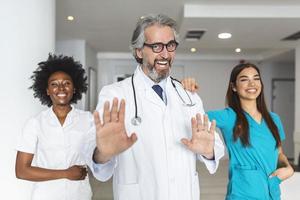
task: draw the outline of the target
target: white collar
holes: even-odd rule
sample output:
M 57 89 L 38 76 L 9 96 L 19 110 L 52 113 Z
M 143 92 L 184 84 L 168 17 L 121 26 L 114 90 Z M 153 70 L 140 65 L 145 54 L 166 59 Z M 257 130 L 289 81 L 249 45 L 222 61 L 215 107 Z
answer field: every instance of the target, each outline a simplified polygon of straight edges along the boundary
M 142 74 L 143 79 L 148 86 L 151 87 L 154 85 L 158 85 L 157 84 L 162 88 L 165 93 L 166 90 L 167 78 L 166 78 L 162 80 L 158 83 L 156 83 L 147 76 L 142 69 L 142 67 L 140 64 L 138 67 L 139 72 Z
M 67 115 L 66 119 L 63 125 L 63 127 L 65 127 L 69 125 L 74 122 L 74 121 L 76 114 L 75 107 L 72 105 L 71 104 L 72 109 L 70 111 Z M 60 126 L 60 123 L 56 115 L 53 110 L 53 106 L 51 106 L 48 110 L 49 114 L 48 112 L 49 119 L 50 117 L 50 122 L 51 124 L 56 126 L 58 123 Z

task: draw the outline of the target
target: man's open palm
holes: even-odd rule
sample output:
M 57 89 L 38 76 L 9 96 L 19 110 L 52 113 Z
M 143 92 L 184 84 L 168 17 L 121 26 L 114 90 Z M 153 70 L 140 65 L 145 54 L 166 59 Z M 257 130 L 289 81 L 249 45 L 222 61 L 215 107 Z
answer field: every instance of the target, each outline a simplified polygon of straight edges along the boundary
M 181 141 L 187 148 L 193 152 L 204 156 L 209 159 L 212 159 L 214 155 L 214 150 L 215 136 L 214 131 L 215 133 L 216 122 L 212 121 L 210 128 L 208 125 L 208 118 L 205 114 L 202 121 L 201 116 L 202 115 L 198 114 L 197 113 L 196 118 L 194 116 L 191 121 L 192 127 L 192 138 L 190 139 L 183 138 Z
M 96 160 L 103 163 L 109 160 L 114 156 L 124 151 L 130 147 L 136 142 L 137 138 L 135 133 L 132 133 L 130 137 L 127 135 L 124 122 L 125 110 L 125 101 L 121 100 L 119 108 L 118 105 L 118 99 L 114 97 L 113 102 L 111 109 L 110 110 L 110 105 L 108 101 L 104 103 L 103 116 L 103 123 L 101 120 L 97 111 L 94 112 L 94 117 L 96 128 L 96 138 L 97 148 L 99 152 L 98 156 L 97 156 Z

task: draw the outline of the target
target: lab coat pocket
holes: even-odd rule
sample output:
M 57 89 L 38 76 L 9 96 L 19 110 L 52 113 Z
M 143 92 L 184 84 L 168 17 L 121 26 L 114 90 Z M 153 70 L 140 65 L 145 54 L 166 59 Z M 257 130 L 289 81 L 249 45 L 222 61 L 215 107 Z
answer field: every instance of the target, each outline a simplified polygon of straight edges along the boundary
M 256 166 L 240 165 L 235 165 L 232 170 L 231 185 L 231 195 L 239 197 L 242 197 L 252 199 L 265 199 L 267 195 L 265 191 L 268 191 L 268 186 L 265 180 L 265 176 L 263 172 L 255 167 Z
M 142 199 L 140 194 L 139 185 L 140 184 L 118 184 L 118 200 L 140 200 Z
M 198 173 L 196 171 L 194 175 L 192 178 L 192 199 L 195 200 L 199 200 L 200 196 L 200 192 L 199 181 Z
M 280 180 L 277 176 L 275 176 L 268 179 L 268 184 L 270 195 L 272 200 L 280 200 L 281 191 L 280 190 L 280 186 L 279 186 L 281 182 L 281 178 Z

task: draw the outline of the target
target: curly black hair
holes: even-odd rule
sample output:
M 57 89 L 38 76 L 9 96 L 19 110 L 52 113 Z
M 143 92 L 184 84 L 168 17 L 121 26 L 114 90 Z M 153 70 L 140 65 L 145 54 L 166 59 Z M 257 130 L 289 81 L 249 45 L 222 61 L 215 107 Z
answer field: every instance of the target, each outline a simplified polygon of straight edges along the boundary
M 52 102 L 50 98 L 47 94 L 48 80 L 51 75 L 57 71 L 61 71 L 67 73 L 72 79 L 75 90 L 73 97 L 70 102 L 71 104 L 75 103 L 82 98 L 82 93 L 86 93 L 87 89 L 87 78 L 85 75 L 85 71 L 82 65 L 78 61 L 74 61 L 73 57 L 70 57 L 62 55 L 49 54 L 48 59 L 45 61 L 38 63 L 38 68 L 34 71 L 32 76 L 30 77 L 33 81 L 33 85 L 28 89 L 33 89 L 34 93 L 34 97 L 39 99 L 42 105 L 47 105 L 48 107 L 52 106 Z

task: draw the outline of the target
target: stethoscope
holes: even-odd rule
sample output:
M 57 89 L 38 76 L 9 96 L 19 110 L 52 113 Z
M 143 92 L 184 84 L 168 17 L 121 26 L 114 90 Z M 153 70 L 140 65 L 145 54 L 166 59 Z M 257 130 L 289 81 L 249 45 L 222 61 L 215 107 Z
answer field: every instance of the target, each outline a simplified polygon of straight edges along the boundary
M 135 126 L 137 126 L 141 124 L 142 120 L 140 116 L 138 116 L 138 112 L 137 103 L 135 87 L 134 82 L 134 73 L 131 77 L 131 82 L 133 91 L 135 107 L 135 115 L 131 120 L 131 124 Z M 177 94 L 180 98 L 183 103 L 183 105 L 188 107 L 192 107 L 196 104 L 194 103 L 193 103 L 190 96 L 185 89 L 182 90 L 184 90 L 187 97 L 188 97 L 189 101 L 188 103 L 184 100 L 178 91 L 178 90 L 175 83 L 173 82 L 178 82 L 181 86 L 181 82 L 178 80 L 172 77 L 170 77 L 171 79 L 171 83 L 174 88 L 175 89 Z

